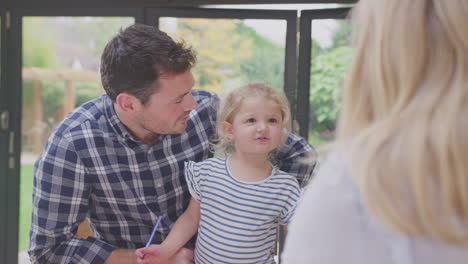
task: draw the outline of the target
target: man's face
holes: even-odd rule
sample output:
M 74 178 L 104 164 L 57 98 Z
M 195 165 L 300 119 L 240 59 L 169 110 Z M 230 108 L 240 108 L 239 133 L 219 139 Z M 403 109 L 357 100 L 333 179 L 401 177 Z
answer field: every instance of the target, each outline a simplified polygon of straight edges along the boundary
M 191 110 L 196 108 L 197 104 L 192 95 L 191 90 L 194 84 L 194 79 L 191 70 L 180 74 L 163 74 L 157 82 L 158 88 L 157 92 L 153 93 L 147 103 L 144 105 L 139 104 L 136 108 L 133 117 L 135 122 L 134 130 L 140 130 L 136 131 L 145 142 L 154 140 L 159 134 L 176 134 L 181 133 L 186 129 L 188 117 Z

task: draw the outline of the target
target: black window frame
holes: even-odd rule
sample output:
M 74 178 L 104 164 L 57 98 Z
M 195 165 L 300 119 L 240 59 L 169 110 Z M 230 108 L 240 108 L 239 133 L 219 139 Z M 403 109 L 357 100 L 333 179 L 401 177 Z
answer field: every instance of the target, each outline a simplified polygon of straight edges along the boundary
M 0 263 L 7 263 L 7 236 L 8 212 L 7 214 L 8 206 L 7 186 L 8 170 L 8 136 L 10 129 L 0 127 L 0 146 L 6 146 L 0 148 Z M 8 99 L 9 95 L 5 80 L 6 78 L 5 66 L 7 62 L 6 58 L 6 54 L 7 17 L 9 16 L 6 9 L 0 7 L 0 25 L 1 23 L 0 32 L 0 115 L 4 114 L 6 115 L 9 110 Z
M 300 23 L 299 35 L 300 33 L 299 50 L 298 82 L 297 119 L 299 126 L 299 134 L 306 139 L 308 140 L 310 104 L 309 102 L 310 90 L 311 56 L 311 44 L 312 46 L 311 36 L 312 24 L 313 20 L 326 19 L 346 19 L 351 9 L 351 8 L 346 7 L 344 8 L 324 9 L 310 10 L 301 10 Z

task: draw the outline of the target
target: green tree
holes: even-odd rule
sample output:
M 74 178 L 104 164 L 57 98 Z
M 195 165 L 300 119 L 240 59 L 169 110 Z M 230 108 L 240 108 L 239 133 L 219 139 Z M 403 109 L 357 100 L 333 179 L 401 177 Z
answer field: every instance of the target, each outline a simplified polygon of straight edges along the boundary
M 349 46 L 349 40 L 350 32 L 349 21 L 343 20 L 337 20 L 338 26 L 332 37 L 333 45 L 327 48 L 321 49 L 315 44 L 312 49 L 312 53 L 310 79 L 310 124 L 311 130 L 319 134 L 326 132 L 333 133 L 337 117 L 340 110 L 343 81 L 351 59 L 351 49 Z
M 261 36 L 252 28 L 241 21 L 237 25 L 236 33 L 245 39 L 251 39 L 253 44 L 253 55 L 241 61 L 240 73 L 242 77 L 242 81 L 245 83 L 253 81 L 264 81 L 273 86 L 274 87 L 282 89 L 284 85 L 284 65 L 285 57 L 284 59 L 285 48 Z
M 22 49 L 23 67 L 30 67 L 53 68 L 58 66 L 58 60 L 54 50 L 55 50 L 56 38 L 56 32 L 50 22 L 44 17 L 25 17 L 23 24 L 23 45 Z
M 134 17 L 129 17 L 75 17 L 71 18 L 63 18 L 60 22 L 59 32 L 63 41 L 69 44 L 77 45 L 83 47 L 92 55 L 100 57 L 105 46 L 110 39 L 117 34 L 119 30 L 124 28 L 134 23 Z
M 334 33 L 332 37 L 333 44 L 331 48 L 332 49 L 339 47 L 345 46 L 349 46 L 350 45 L 351 37 L 351 25 L 348 20 L 336 20 L 337 24 L 337 29 Z
M 178 18 L 175 30 L 171 29 L 167 24 L 161 22 L 161 28 L 177 40 L 181 39 L 193 46 L 197 54 L 198 61 L 193 70 L 196 82 L 195 86 L 212 92 L 220 93 L 226 81 L 228 81 L 239 78 L 240 66 L 240 61 L 252 55 L 252 41 L 249 39 L 245 39 L 236 33 L 236 21 L 231 19 L 206 19 Z

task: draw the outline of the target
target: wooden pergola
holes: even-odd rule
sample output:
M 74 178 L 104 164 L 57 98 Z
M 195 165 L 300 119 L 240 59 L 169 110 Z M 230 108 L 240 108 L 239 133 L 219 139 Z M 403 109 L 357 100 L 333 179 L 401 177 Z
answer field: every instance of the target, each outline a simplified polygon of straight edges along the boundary
M 65 83 L 63 107 L 63 110 L 59 119 L 62 120 L 66 114 L 74 110 L 75 108 L 75 91 L 74 82 L 94 82 L 100 85 L 100 77 L 99 73 L 90 71 L 82 71 L 63 69 L 58 69 L 56 70 L 43 68 L 32 67 L 28 68 L 22 68 L 22 74 L 23 80 L 32 82 L 34 91 L 33 100 L 33 113 L 34 127 L 38 127 L 33 134 L 32 140 L 33 142 L 33 153 L 40 153 L 43 146 L 42 129 L 40 129 L 41 123 L 44 117 L 44 108 L 42 96 L 42 81 L 62 81 Z

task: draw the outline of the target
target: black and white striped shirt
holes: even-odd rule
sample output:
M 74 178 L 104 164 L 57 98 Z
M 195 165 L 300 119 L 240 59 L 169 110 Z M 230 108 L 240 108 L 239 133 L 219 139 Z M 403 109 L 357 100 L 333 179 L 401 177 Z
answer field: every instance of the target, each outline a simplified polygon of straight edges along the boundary
M 229 158 L 212 158 L 198 163 L 188 162 L 186 166 L 186 178 L 192 197 L 200 203 L 200 221 L 195 252 L 195 263 L 208 264 L 228 263 L 235 264 L 266 264 L 275 263 L 273 256 L 278 224 L 287 224 L 293 213 L 301 193 L 301 189 L 295 177 L 273 167 L 270 176 L 260 181 L 248 182 L 237 179 L 230 171 L 228 166 Z

